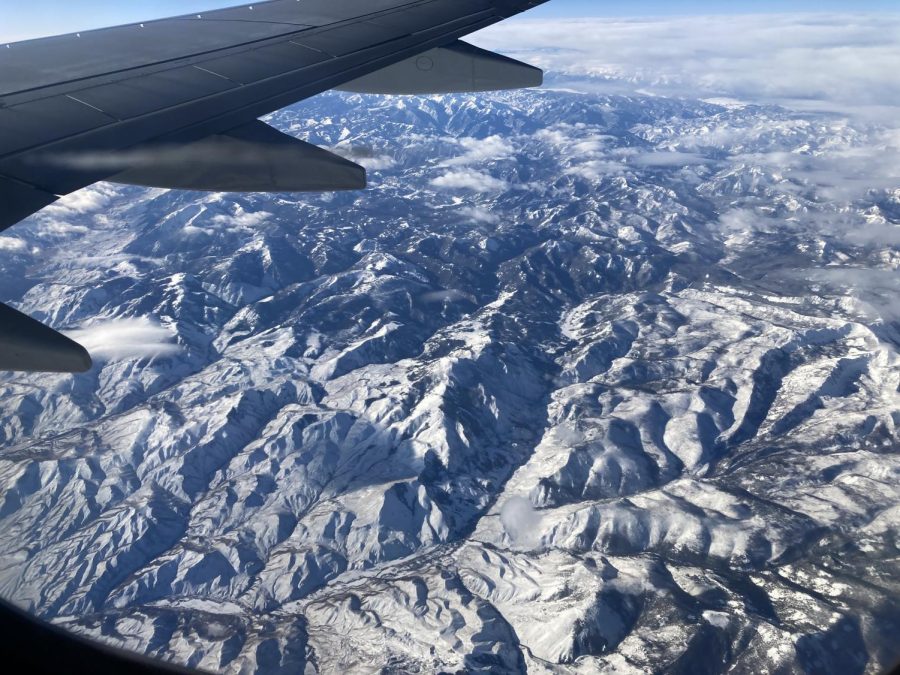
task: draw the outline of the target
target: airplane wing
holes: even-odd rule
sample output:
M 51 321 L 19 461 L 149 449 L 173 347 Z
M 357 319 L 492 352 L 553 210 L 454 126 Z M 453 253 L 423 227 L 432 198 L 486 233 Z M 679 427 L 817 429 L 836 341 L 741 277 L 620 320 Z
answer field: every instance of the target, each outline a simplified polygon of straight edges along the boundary
M 540 85 L 543 76 L 540 70 L 461 42 L 459 38 L 542 3 L 547 0 L 275 0 L 198 14 L 10 44 L 0 44 L 0 232 L 60 197 L 100 180 L 158 187 L 222 191 L 308 191 L 358 189 L 365 186 L 364 168 L 273 129 L 257 118 L 334 87 L 367 93 L 412 94 L 494 90 Z M 0 370 L 80 371 L 90 366 L 90 360 L 79 346 L 41 331 L 9 310 L 0 329 Z

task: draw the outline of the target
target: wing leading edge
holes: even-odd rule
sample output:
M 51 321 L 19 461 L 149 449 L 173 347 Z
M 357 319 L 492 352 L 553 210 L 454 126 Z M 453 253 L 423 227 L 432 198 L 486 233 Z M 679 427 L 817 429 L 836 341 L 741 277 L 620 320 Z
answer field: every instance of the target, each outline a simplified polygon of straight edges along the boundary
M 286 0 L 275 0 L 206 13 L 10 44 L 0 51 L 0 232 L 66 194 L 101 180 L 180 189 L 228 191 L 330 191 L 365 187 L 363 168 L 277 131 L 258 121 L 258 117 L 332 88 L 373 93 L 415 94 L 489 90 L 540 85 L 543 74 L 537 69 L 458 41 L 461 37 L 541 4 L 544 0 Z M 7 358 L 0 358 L 0 368 L 71 372 L 75 362 L 56 357 L 51 349 L 18 364 L 5 346 Z M 0 327 L 0 346 L 13 329 L 6 319 Z M 231 166 L 218 160 L 227 155 Z

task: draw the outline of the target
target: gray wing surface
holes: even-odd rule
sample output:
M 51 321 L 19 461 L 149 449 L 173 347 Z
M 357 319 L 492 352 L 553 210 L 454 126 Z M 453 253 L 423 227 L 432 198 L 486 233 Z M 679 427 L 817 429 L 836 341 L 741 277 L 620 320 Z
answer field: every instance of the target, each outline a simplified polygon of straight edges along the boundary
M 277 0 L 199 14 L 41 39 L 0 46 L 0 231 L 63 195 L 131 167 L 108 159 L 118 151 L 162 144 L 169 148 L 238 129 L 266 114 L 313 95 L 368 76 L 431 49 L 453 45 L 458 38 L 541 3 L 537 1 L 503 0 Z
M 101 180 L 166 188 L 229 191 L 307 191 L 358 189 L 365 186 L 365 169 L 332 154 L 274 130 L 257 118 L 334 87 L 372 93 L 411 94 L 515 88 L 540 84 L 543 74 L 537 69 L 463 43 L 459 38 L 547 1 L 543 0 L 275 0 L 203 13 L 9 44 L 0 44 L 0 232 L 64 195 Z M 11 310 L 0 313 L 0 370 L 75 371 L 89 369 L 91 361 L 79 346 Z

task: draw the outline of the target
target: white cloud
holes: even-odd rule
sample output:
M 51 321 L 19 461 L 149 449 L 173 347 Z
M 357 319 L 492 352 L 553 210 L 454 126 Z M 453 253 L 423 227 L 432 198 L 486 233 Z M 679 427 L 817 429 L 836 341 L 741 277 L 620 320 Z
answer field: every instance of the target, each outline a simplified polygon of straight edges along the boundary
M 460 210 L 460 215 L 473 221 L 478 223 L 482 223 L 490 225 L 497 225 L 500 221 L 500 217 L 496 214 L 486 209 L 475 206 L 471 207 L 467 207 Z
M 847 241 L 851 243 L 864 246 L 872 244 L 888 246 L 897 248 L 900 247 L 900 225 L 887 223 L 866 223 L 865 225 L 849 231 L 846 236 Z
M 426 303 L 450 303 L 469 302 L 477 305 L 477 299 L 472 295 L 457 289 L 447 289 L 449 290 L 437 291 L 425 294 L 421 296 L 421 300 Z
M 450 167 L 455 166 L 464 166 L 498 160 L 513 156 L 514 148 L 510 140 L 497 135 L 495 135 L 482 139 L 468 137 L 459 139 L 458 143 L 466 153 L 462 155 L 443 162 L 442 166 Z
M 27 246 L 25 242 L 18 238 L 10 237 L 0 236 L 0 250 L 7 251 L 17 252 L 26 250 Z
M 394 167 L 397 163 L 395 158 L 389 155 L 377 152 L 374 148 L 363 146 L 344 144 L 340 144 L 329 149 L 334 153 L 351 161 L 361 165 L 369 171 L 383 171 Z
M 719 219 L 719 225 L 722 230 L 728 233 L 742 234 L 756 231 L 763 220 L 750 209 L 734 209 L 722 214 Z
M 885 321 L 895 321 L 900 319 L 900 270 L 887 270 L 843 267 L 812 270 L 806 272 L 810 281 L 820 283 L 830 288 L 832 292 L 853 295 L 861 304 L 861 309 L 865 310 L 874 318 L 880 318 Z
M 900 78 L 895 77 L 900 57 L 900 15 L 748 15 L 622 20 L 613 19 L 536 21 L 525 19 L 503 23 L 476 34 L 475 43 L 528 60 L 558 75 L 579 79 L 588 77 L 614 90 L 647 90 L 659 93 L 750 102 L 774 101 L 872 112 L 883 106 L 900 106 Z
M 50 216 L 69 216 L 75 214 L 83 214 L 98 211 L 109 203 L 110 199 L 117 195 L 117 189 L 108 183 L 100 183 L 65 196 L 43 210 L 41 215 Z
M 491 192 L 505 190 L 509 185 L 504 181 L 474 170 L 455 170 L 448 173 L 431 181 L 432 186 L 440 189 L 453 190 L 468 190 L 476 192 Z
M 59 220 L 53 219 L 43 219 L 38 230 L 41 235 L 52 236 L 64 236 L 72 234 L 84 234 L 89 231 L 87 227 L 82 225 L 76 225 Z
M 510 497 L 501 508 L 500 517 L 501 523 L 506 533 L 514 544 L 526 547 L 536 546 L 539 540 L 539 527 L 542 517 L 537 513 L 528 499 L 521 497 Z
M 582 178 L 589 181 L 598 181 L 606 177 L 622 175 L 624 169 L 624 165 L 618 161 L 612 160 L 591 160 L 576 164 L 565 171 L 566 175 L 571 175 Z
M 368 170 L 374 172 L 383 171 L 392 168 L 396 165 L 396 161 L 394 158 L 387 155 L 377 155 L 369 157 L 363 157 L 356 160 L 356 162 Z
M 174 336 L 172 332 L 155 320 L 147 318 L 134 318 L 130 319 L 118 319 L 96 322 L 79 330 L 67 332 L 68 336 L 85 347 L 94 358 L 104 360 L 122 360 L 136 358 L 145 358 L 170 355 L 180 352 L 180 347 L 173 343 Z
M 639 166 L 648 167 L 679 167 L 703 164 L 711 162 L 710 160 L 699 155 L 691 153 L 675 152 L 652 152 L 636 154 L 631 158 L 631 162 Z
M 219 214 L 213 217 L 212 221 L 214 224 L 231 228 L 250 229 L 255 229 L 264 223 L 267 219 L 271 218 L 273 214 L 265 211 L 253 212 L 248 212 L 238 205 L 235 209 L 234 214 L 230 215 Z

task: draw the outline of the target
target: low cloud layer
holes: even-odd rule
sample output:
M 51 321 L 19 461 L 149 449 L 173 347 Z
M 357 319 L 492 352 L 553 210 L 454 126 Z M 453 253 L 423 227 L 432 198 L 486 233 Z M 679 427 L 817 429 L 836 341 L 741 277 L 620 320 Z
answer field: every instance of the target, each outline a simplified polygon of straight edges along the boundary
M 900 192 L 900 79 L 896 74 L 900 58 L 900 14 L 779 14 L 620 19 L 514 20 L 490 28 L 474 36 L 473 42 L 538 65 L 548 71 L 548 86 L 592 93 L 686 98 L 722 105 L 724 113 L 705 115 L 696 125 L 684 120 L 668 125 L 635 123 L 632 131 L 654 148 L 618 147 L 598 129 L 596 137 L 585 139 L 584 131 L 561 123 L 536 135 L 573 160 L 564 173 L 594 182 L 617 176 L 642 179 L 648 172 L 677 172 L 739 195 L 732 210 L 721 213 L 720 224 L 724 235 L 739 238 L 760 233 L 808 231 L 848 244 L 880 251 L 874 258 L 891 262 L 900 234 L 895 214 Z M 889 303 L 875 301 L 859 273 L 848 281 L 881 310 Z M 777 105 L 794 112 L 772 112 L 750 106 Z M 884 276 L 897 277 L 893 266 Z M 888 306 L 889 318 L 897 314 Z
M 484 173 L 473 170 L 462 169 L 451 171 L 431 181 L 432 186 L 439 189 L 452 190 L 461 190 L 477 192 L 493 192 L 503 190 L 508 186 L 506 182 Z
M 95 359 L 108 361 L 165 356 L 180 352 L 180 347 L 173 343 L 173 333 L 155 320 L 147 318 L 135 318 L 133 319 L 118 319 L 98 322 L 79 330 L 69 332 L 68 336 L 83 345 Z
M 27 244 L 20 239 L 14 237 L 0 236 L 0 251 L 20 252 L 27 249 Z
M 747 102 L 776 102 L 813 108 L 818 107 L 887 116 L 886 108 L 900 106 L 900 79 L 895 75 L 900 58 L 900 15 L 750 15 L 621 20 L 599 19 L 532 21 L 525 19 L 504 23 L 479 33 L 473 41 L 486 48 L 496 49 L 529 61 L 550 71 L 557 83 L 587 77 L 614 90 L 647 91 L 665 95 L 730 98 Z
M 511 541 L 516 545 L 526 547 L 536 546 L 540 538 L 539 526 L 541 521 L 541 515 L 537 513 L 528 499 L 521 497 L 512 497 L 503 504 L 500 513 L 500 519 L 504 530 Z
M 41 211 L 42 216 L 49 216 L 64 217 L 83 214 L 98 211 L 109 203 L 117 194 L 116 187 L 106 183 L 99 183 L 92 186 L 64 196 L 57 201 Z
M 467 137 L 457 141 L 464 154 L 442 162 L 443 167 L 477 165 L 487 162 L 508 158 L 514 154 L 515 149 L 509 140 L 498 135 L 493 135 L 483 139 Z
M 266 211 L 252 212 L 248 212 L 239 206 L 237 206 L 233 215 L 226 215 L 222 214 L 214 216 L 211 220 L 214 224 L 237 229 L 257 229 L 272 217 L 272 213 Z

